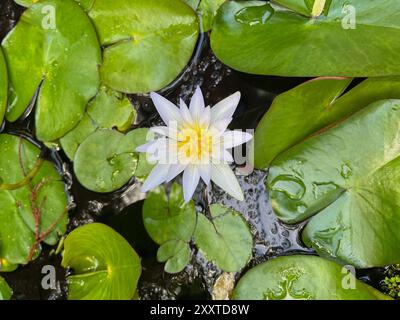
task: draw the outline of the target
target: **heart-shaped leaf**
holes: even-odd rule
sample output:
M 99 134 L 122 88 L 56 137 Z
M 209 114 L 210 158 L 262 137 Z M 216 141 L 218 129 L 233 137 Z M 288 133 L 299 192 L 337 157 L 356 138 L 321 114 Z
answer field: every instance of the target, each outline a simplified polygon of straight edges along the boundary
M 233 298 L 237 300 L 351 300 L 390 300 L 390 298 L 377 290 L 356 279 L 349 270 L 331 261 L 313 256 L 288 256 L 275 258 L 259 265 L 247 272 L 240 280 L 235 289 Z
M 85 115 L 75 128 L 65 135 L 60 141 L 62 148 L 70 159 L 73 159 L 76 152 L 79 146 L 90 134 L 99 129 L 111 129 L 115 128 L 122 132 L 127 130 L 131 126 L 136 114 L 135 110 L 126 96 L 104 87 L 102 87 L 96 97 L 89 104 Z
M 9 71 L 9 78 L 11 87 L 7 115 L 7 119 L 12 122 L 18 119 L 25 111 L 38 90 L 36 113 L 36 136 L 43 141 L 52 141 L 62 137 L 77 124 L 82 117 L 88 101 L 96 94 L 99 84 L 99 74 L 98 67 L 101 62 L 101 52 L 96 33 L 90 21 L 84 12 L 74 0 L 42 0 L 25 11 L 17 25 L 7 36 L 2 43 Z
M 183 2 L 187 3 L 189 6 L 195 10 L 197 10 L 198 6 L 200 2 L 200 0 L 183 0 Z
M 216 16 L 217 11 L 221 5 L 226 1 L 224 0 L 201 0 L 200 5 L 199 3 L 198 11 L 201 17 L 202 29 L 203 32 L 207 32 L 211 30 L 215 16 Z
M 196 245 L 204 254 L 209 260 L 214 262 L 218 267 L 225 271 L 230 272 L 240 271 L 250 261 L 252 254 L 253 242 L 251 233 L 247 224 L 243 217 L 238 212 L 223 206 L 216 204 L 210 205 L 211 220 L 209 220 L 203 215 L 199 214 L 194 238 Z
M 157 260 L 160 262 L 166 262 L 165 267 L 164 265 L 164 270 L 169 273 L 177 273 L 183 270 L 185 266 L 189 263 L 191 251 L 188 243 L 180 240 L 171 240 L 161 245 L 157 253 Z
M 188 244 L 192 237 L 196 226 L 196 211 L 193 201 L 185 203 L 183 197 L 182 187 L 174 182 L 168 195 L 162 186 L 151 191 L 148 195 L 144 203 L 143 210 L 143 219 L 146 230 L 152 239 L 161 246 L 157 255 L 158 261 L 163 262 L 167 261 L 165 267 L 165 271 L 172 273 L 180 272 L 186 266 L 189 261 L 190 255 L 190 249 Z
M 278 4 L 283 7 L 309 17 L 318 17 L 325 9 L 325 15 L 328 11 L 332 0 L 306 0 L 302 1 L 294 0 L 273 0 L 270 2 Z
M 116 0 L 111 2 L 106 0 L 99 0 L 82 4 L 88 9 L 88 14 L 92 19 L 98 32 L 100 41 L 104 48 L 104 61 L 101 71 L 103 82 L 108 86 L 118 91 L 129 93 L 137 93 L 154 91 L 163 88 L 174 80 L 184 68 L 192 56 L 198 36 L 198 21 L 195 12 L 181 0 Z
M 93 191 L 103 193 L 111 192 L 121 188 L 134 176 L 138 164 L 139 156 L 135 150 L 138 146 L 146 142 L 147 129 L 137 129 L 132 131 L 125 135 L 115 130 L 104 129 L 100 129 L 88 136 L 80 145 L 76 152 L 74 159 L 74 171 L 80 183 L 86 188 Z
M 1 134 L 0 139 L 2 151 L 0 155 L 0 225 L 0 271 L 11 271 L 18 264 L 25 264 L 37 255 L 40 249 L 39 244 L 43 241 L 51 245 L 56 244 L 60 235 L 65 234 L 67 221 L 67 200 L 62 179 L 55 168 L 51 163 L 40 158 L 40 149 L 25 139 L 13 135 Z
M 0 124 L 1 122 L 2 124 L 7 105 L 8 85 L 8 79 L 7 70 L 2 50 L 0 47 Z
M 398 142 L 400 131 L 400 100 L 383 100 L 372 104 L 341 123 L 309 138 L 278 156 L 273 162 L 270 168 L 267 183 L 273 208 L 278 217 L 288 223 L 295 223 L 311 217 L 303 232 L 303 239 L 306 244 L 316 249 L 319 254 L 330 256 L 360 268 L 383 266 L 400 262 L 400 252 L 397 245 L 400 240 L 400 210 L 400 146 Z
M 342 94 L 352 79 L 338 78 L 318 78 L 304 83 L 278 96 L 273 102 L 271 107 L 257 126 L 254 142 L 255 158 L 255 167 L 262 169 L 266 169 L 277 155 L 303 140 L 310 135 L 351 115 L 374 102 L 385 99 L 400 98 L 400 77 L 384 77 L 380 78 L 369 78 L 344 94 Z
M 68 298 L 71 300 L 129 300 L 133 298 L 141 272 L 140 258 L 134 250 L 122 236 L 106 225 L 97 223 L 93 223 L 77 228 L 68 235 L 64 243 L 64 249 L 62 263 L 63 268 L 73 268 L 73 275 L 68 276 L 67 280 L 68 284 Z
M 1 277 L 0 278 L 0 300 L 8 300 L 10 299 L 12 295 L 12 291 L 10 287 L 8 285 L 6 281 Z
M 359 77 L 400 75 L 400 65 L 397 60 L 400 49 L 400 2 L 396 0 L 336 0 L 326 2 L 328 8 L 317 17 L 307 17 L 299 13 L 277 8 L 264 1 L 226 1 L 219 11 L 214 23 L 211 38 L 211 45 L 214 52 L 221 61 L 234 69 L 249 73 L 258 74 L 288 76 L 344 76 Z M 292 5 L 297 2 L 295 10 L 304 1 L 276 1 Z M 318 8 L 318 12 L 323 1 L 318 0 Z

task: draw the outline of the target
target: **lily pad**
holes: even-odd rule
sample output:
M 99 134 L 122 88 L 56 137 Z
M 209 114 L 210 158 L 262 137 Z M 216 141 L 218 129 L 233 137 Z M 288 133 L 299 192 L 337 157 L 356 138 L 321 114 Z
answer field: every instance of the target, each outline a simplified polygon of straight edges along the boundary
M 226 0 L 202 0 L 199 5 L 198 10 L 199 14 L 201 15 L 202 29 L 203 32 L 207 32 L 211 30 L 213 23 L 215 17 L 219 8 L 225 1 Z
M 182 0 L 190 6 L 200 15 L 201 29 L 202 32 L 207 32 L 211 30 L 214 19 L 216 15 L 218 8 L 226 1 L 224 0 Z
M 183 0 L 183 2 L 187 3 L 192 9 L 197 10 L 198 6 L 200 2 L 200 0 Z
M 92 134 L 82 142 L 76 152 L 74 159 L 74 170 L 78 180 L 84 187 L 95 192 L 104 193 L 115 191 L 125 185 L 134 175 L 138 165 L 139 155 L 134 151 L 138 146 L 145 143 L 146 137 L 147 129 L 137 129 L 132 131 L 125 135 L 117 131 L 108 129 L 100 129 Z
M 41 0 L 14 0 L 14 2 L 20 5 L 25 7 L 29 7 Z
M 161 245 L 157 253 L 157 260 L 160 262 L 166 262 L 164 269 L 167 272 L 172 274 L 177 273 L 183 270 L 185 266 L 189 263 L 191 251 L 188 243 L 180 240 L 171 240 Z
M 122 236 L 108 226 L 98 223 L 93 223 L 77 228 L 68 235 L 64 243 L 64 249 L 62 263 L 63 268 L 72 268 L 74 274 L 67 277 L 68 286 L 68 299 L 73 300 L 128 300 L 132 299 L 136 291 L 137 285 L 141 272 L 140 258 L 134 250 Z
M 400 150 L 398 139 L 400 132 L 400 100 L 383 100 L 372 104 L 336 126 L 316 134 L 278 156 L 273 162 L 270 168 L 267 183 L 273 208 L 280 219 L 288 223 L 295 223 L 311 218 L 303 232 L 303 241 L 324 256 L 329 256 L 360 268 L 383 266 L 400 262 L 400 253 L 398 249 L 400 221 Z
M 257 127 L 255 135 L 255 167 L 262 169 L 267 168 L 275 157 L 280 153 L 300 142 L 312 134 L 349 116 L 376 101 L 387 99 L 400 98 L 400 77 L 384 77 L 380 78 L 369 78 L 344 94 L 343 93 L 352 80 L 344 78 L 318 78 L 304 83 L 278 96 L 274 101 L 268 112 L 264 116 Z
M 74 128 L 82 117 L 87 103 L 97 92 L 100 80 L 98 67 L 101 62 L 101 52 L 97 37 L 96 32 L 87 16 L 74 0 L 42 0 L 25 11 L 17 25 L 6 37 L 2 43 L 9 71 L 10 91 L 8 108 L 6 116 L 9 121 L 14 122 L 23 114 L 38 91 L 36 110 L 36 135 L 40 141 L 52 141 L 62 137 L 69 131 Z
M 149 193 L 144 203 L 143 210 L 143 219 L 146 230 L 152 239 L 161 246 L 157 255 L 158 261 L 163 262 L 167 261 L 165 267 L 165 271 L 172 273 L 180 272 L 186 266 L 189 261 L 190 255 L 190 249 L 188 244 L 192 238 L 196 225 L 196 211 L 193 201 L 185 203 L 183 197 L 182 187 L 174 182 L 168 195 L 167 194 L 164 187 L 160 186 Z
M 99 0 L 82 4 L 88 9 L 88 14 L 92 19 L 99 35 L 100 41 L 104 49 L 104 62 L 101 69 L 102 80 L 106 85 L 118 91 L 129 93 L 141 93 L 159 90 L 173 81 L 184 68 L 192 56 L 198 37 L 198 21 L 195 12 L 181 0 L 170 0 L 166 1 L 152 0 L 117 0 L 110 2 L 106 0 Z
M 12 291 L 10 287 L 8 285 L 6 281 L 1 277 L 0 278 L 0 300 L 8 300 L 10 299 L 12 295 Z
M 5 62 L 3 53 L 1 47 L 0 50 L 0 124 L 1 122 L 2 124 L 7 105 L 8 85 L 8 81 L 7 68 Z
M 0 208 L 0 253 L 0 271 L 11 271 L 19 264 L 25 264 L 35 257 L 40 251 L 39 243 L 43 241 L 48 244 L 55 245 L 61 235 L 65 233 L 67 221 L 67 199 L 64 188 L 64 183 L 53 164 L 40 158 L 40 149 L 25 139 L 12 135 L 0 134 L 0 143 L 2 150 L 0 157 Z
M 270 2 L 278 4 L 283 7 L 289 9 L 293 11 L 309 17 L 318 16 L 323 12 L 327 15 L 332 0 L 306 0 L 302 1 L 294 0 L 273 0 Z
M 223 206 L 216 204 L 210 205 L 210 210 L 212 221 L 208 220 L 204 215 L 199 214 L 194 238 L 196 245 L 210 261 L 212 261 L 220 268 L 225 271 L 230 272 L 240 271 L 250 261 L 252 254 L 253 242 L 251 233 L 247 224 L 243 217 L 238 212 Z
M 221 6 L 214 23 L 211 38 L 211 45 L 216 56 L 224 63 L 237 70 L 253 74 L 287 76 L 341 76 L 360 77 L 400 75 L 400 65 L 397 60 L 400 44 L 397 40 L 400 36 L 400 2 L 396 0 L 384 0 L 380 1 L 368 0 L 363 1 L 353 0 L 326 1 L 328 9 L 315 18 L 306 16 L 297 8 L 303 1 L 290 1 L 275 1 L 290 6 L 297 2 L 295 9 L 300 12 L 280 9 L 264 1 L 227 1 Z
M 318 257 L 301 255 L 303 256 L 288 256 L 275 258 L 259 265 L 247 272 L 239 281 L 234 291 L 233 298 L 237 300 L 391 300 L 391 298 L 381 293 L 377 290 L 356 279 L 350 272 L 334 262 Z
M 69 158 L 73 159 L 76 152 L 79 146 L 90 134 L 99 129 L 111 129 L 116 128 L 118 131 L 123 132 L 127 130 L 131 126 L 136 114 L 136 112 L 126 95 L 116 92 L 105 87 L 102 87 L 96 97 L 89 104 L 86 114 L 76 127 L 60 139 L 61 146 Z

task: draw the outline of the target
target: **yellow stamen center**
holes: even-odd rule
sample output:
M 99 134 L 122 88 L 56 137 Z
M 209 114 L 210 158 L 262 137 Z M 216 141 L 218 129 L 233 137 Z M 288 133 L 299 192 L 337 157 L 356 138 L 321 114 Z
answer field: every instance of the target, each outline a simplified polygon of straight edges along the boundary
M 178 146 L 179 153 L 184 155 L 188 158 L 195 160 L 201 160 L 205 156 L 212 154 L 213 138 L 206 126 L 200 126 L 198 123 L 193 126 L 189 127 L 183 127 L 180 131 L 179 129 L 177 148 Z

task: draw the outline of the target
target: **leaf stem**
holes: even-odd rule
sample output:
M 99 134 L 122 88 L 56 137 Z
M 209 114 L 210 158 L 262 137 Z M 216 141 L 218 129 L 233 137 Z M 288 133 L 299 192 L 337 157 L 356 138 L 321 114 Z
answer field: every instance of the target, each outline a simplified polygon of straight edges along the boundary
M 28 174 L 24 174 L 24 178 L 20 181 L 14 184 L 0 184 L 0 190 L 15 190 L 20 188 L 29 184 L 34 177 L 35 177 L 42 165 L 45 159 L 39 158 L 36 162 L 33 168 Z

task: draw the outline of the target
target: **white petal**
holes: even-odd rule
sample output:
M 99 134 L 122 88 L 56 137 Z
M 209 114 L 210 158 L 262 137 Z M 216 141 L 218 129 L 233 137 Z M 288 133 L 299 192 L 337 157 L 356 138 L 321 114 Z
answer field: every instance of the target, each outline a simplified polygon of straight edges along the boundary
M 158 147 L 155 147 L 164 141 L 161 141 L 166 139 L 162 138 L 159 138 L 161 139 L 156 139 L 148 142 L 142 145 L 138 146 L 135 150 L 137 152 L 144 152 L 151 153 Z
M 205 108 L 200 116 L 200 117 L 199 121 L 200 125 L 205 125 L 207 128 L 210 124 L 211 120 L 211 109 L 209 106 Z
M 220 120 L 211 124 L 211 125 L 209 128 L 210 131 L 214 137 L 221 137 L 228 127 L 228 126 L 232 120 L 232 118 L 225 118 L 227 119 Z
M 198 85 L 194 94 L 191 99 L 189 108 L 193 121 L 199 121 L 203 112 L 205 107 L 203 95 L 201 90 L 199 86 Z
M 232 118 L 240 100 L 241 95 L 240 92 L 236 92 L 218 103 L 212 108 L 211 109 L 211 124 L 213 124 L 218 121 L 228 118 Z
M 171 165 L 168 173 L 166 178 L 166 182 L 169 182 L 177 176 L 183 171 L 185 170 L 186 166 L 186 165 L 177 164 L 175 165 Z
M 207 186 L 210 184 L 211 176 L 211 169 L 210 165 L 200 165 L 198 168 L 200 176 L 204 182 Z
M 180 109 L 181 115 L 184 121 L 186 121 L 188 123 L 192 123 L 193 121 L 192 117 L 188 108 L 185 102 L 181 99 L 180 100 Z
M 153 132 L 164 136 L 168 136 L 168 130 L 169 130 L 167 126 L 154 126 L 156 127 L 151 127 L 149 130 Z
M 149 142 L 145 144 L 139 146 L 134 150 L 137 152 L 147 152 L 147 151 L 152 144 L 154 144 L 154 141 L 150 141 L 152 142 Z
M 226 163 L 233 163 L 234 161 L 232 154 L 227 150 L 224 150 L 223 153 L 223 161 Z
M 142 192 L 146 192 L 154 188 L 160 184 L 164 182 L 169 170 L 169 165 L 162 164 L 158 164 L 153 169 L 146 180 L 141 188 Z
M 223 148 L 220 146 L 215 146 L 217 147 L 213 147 L 213 151 L 211 156 L 212 158 L 212 163 L 215 164 L 224 164 L 233 163 L 234 161 L 232 154 L 227 150 Z
M 179 109 L 171 102 L 160 95 L 154 92 L 153 91 L 150 95 L 153 102 L 160 116 L 166 125 L 169 126 L 171 122 L 180 123 L 182 120 L 181 114 Z
M 135 151 L 142 152 L 147 152 L 147 161 L 151 163 L 157 162 L 161 164 L 168 164 L 172 162 L 170 160 L 174 154 L 171 151 L 171 147 L 173 140 L 164 137 L 155 140 L 144 145 L 138 147 Z
M 138 152 L 154 153 L 161 149 L 166 149 L 168 145 L 167 140 L 165 137 L 161 137 L 161 138 L 156 139 L 147 143 L 137 147 L 134 151 Z
M 253 137 L 251 134 L 237 130 L 233 131 L 228 131 L 224 133 L 223 138 L 223 147 L 226 149 L 235 147 L 243 144 L 251 140 Z
M 172 126 L 171 127 L 163 126 L 154 126 L 156 127 L 152 127 L 149 129 L 150 131 L 160 135 L 168 137 L 172 139 L 177 140 L 178 135 L 178 131 L 176 127 Z
M 192 197 L 194 193 L 199 182 L 200 176 L 198 169 L 194 166 L 193 165 L 189 165 L 185 170 L 183 176 L 183 190 L 185 202 L 189 202 Z
M 211 178 L 213 182 L 233 197 L 239 200 L 239 201 L 243 201 L 244 199 L 243 193 L 235 175 L 229 165 L 223 164 L 219 165 L 211 165 Z

